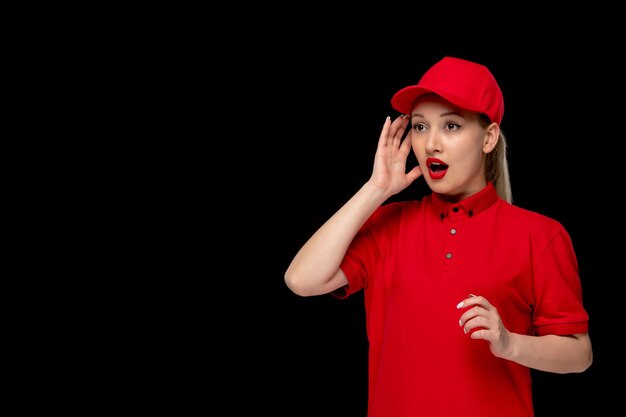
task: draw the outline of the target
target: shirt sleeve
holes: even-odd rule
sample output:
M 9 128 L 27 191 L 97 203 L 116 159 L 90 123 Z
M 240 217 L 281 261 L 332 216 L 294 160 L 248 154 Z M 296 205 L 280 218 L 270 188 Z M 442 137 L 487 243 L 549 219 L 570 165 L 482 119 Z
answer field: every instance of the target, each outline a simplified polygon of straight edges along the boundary
M 549 242 L 543 253 L 539 255 L 534 272 L 534 296 L 535 302 L 533 319 L 537 335 L 555 334 L 560 335 L 583 333 L 588 332 L 588 325 L 589 317 L 583 305 L 581 284 L 579 274 L 578 263 L 570 237 L 564 228 L 560 227 Z
M 345 256 L 340 266 L 348 281 L 347 285 L 334 291 L 332 294 L 339 298 L 345 298 L 366 287 L 366 278 L 368 274 L 368 265 L 376 256 L 377 251 L 375 241 L 366 223 L 359 231 L 351 243 Z
M 348 281 L 347 285 L 331 293 L 338 298 L 345 298 L 362 289 L 366 289 L 370 282 L 372 276 L 374 275 L 381 257 L 381 247 L 389 247 L 391 239 L 390 235 L 394 235 L 394 231 L 398 230 L 402 211 L 404 206 L 399 203 L 391 203 L 379 207 L 361 227 L 352 241 L 340 266 Z

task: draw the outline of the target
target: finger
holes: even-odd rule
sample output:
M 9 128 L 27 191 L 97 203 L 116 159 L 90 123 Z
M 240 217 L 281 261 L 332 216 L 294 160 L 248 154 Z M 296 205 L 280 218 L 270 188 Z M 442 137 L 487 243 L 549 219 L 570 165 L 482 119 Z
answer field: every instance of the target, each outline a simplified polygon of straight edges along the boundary
M 463 330 L 465 334 L 467 334 L 478 328 L 489 329 L 489 323 L 487 318 L 480 316 L 476 316 L 472 318 L 467 320 L 463 326 Z
M 422 175 L 422 171 L 421 167 L 417 166 L 416 166 L 410 170 L 406 175 L 410 182 L 412 182 L 414 181 Z
M 488 312 L 481 306 L 476 305 L 469 309 L 464 312 L 461 316 L 459 320 L 459 324 L 460 326 L 464 326 L 473 319 L 479 316 L 483 316 L 484 314 Z
M 409 137 L 407 136 L 402 142 L 400 146 L 400 149 L 408 155 L 409 152 L 411 148 L 411 142 Z
M 380 147 L 382 147 L 386 146 L 388 144 L 388 140 L 391 123 L 390 117 L 388 116 L 387 116 L 383 125 L 379 139 L 378 145 L 380 149 Z
M 474 330 L 470 335 L 470 338 L 475 339 L 479 339 L 488 340 L 488 331 L 484 329 L 476 329 L 478 330 Z
M 457 304 L 456 308 L 459 309 L 473 305 L 477 304 L 479 301 L 479 297 L 475 295 L 470 293 L 467 298 L 463 300 Z
M 407 124 L 408 124 L 408 120 L 405 115 L 401 115 L 396 118 L 393 123 L 391 129 L 392 141 L 394 145 L 399 145 L 405 133 Z

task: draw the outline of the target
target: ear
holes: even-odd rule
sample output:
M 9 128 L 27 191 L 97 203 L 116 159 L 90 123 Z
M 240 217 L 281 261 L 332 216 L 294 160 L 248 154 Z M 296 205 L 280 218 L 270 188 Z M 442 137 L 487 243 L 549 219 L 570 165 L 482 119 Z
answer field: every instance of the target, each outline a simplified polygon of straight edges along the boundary
M 490 153 L 495 147 L 498 141 L 499 137 L 500 129 L 498 123 L 492 123 L 486 128 L 483 140 L 483 153 Z

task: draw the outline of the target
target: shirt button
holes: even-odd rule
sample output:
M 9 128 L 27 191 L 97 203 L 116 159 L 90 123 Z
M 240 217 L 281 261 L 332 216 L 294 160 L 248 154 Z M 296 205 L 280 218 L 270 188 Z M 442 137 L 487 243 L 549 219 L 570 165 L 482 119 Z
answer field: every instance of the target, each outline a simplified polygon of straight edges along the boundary
M 453 213 L 454 211 L 455 213 L 459 211 L 459 208 L 458 207 L 454 207 L 453 209 Z
M 441 219 L 444 219 L 444 213 L 441 213 L 440 216 Z
M 458 232 L 457 231 L 455 228 L 452 228 L 450 231 L 451 234 L 454 235 Z
M 468 214 L 470 215 L 468 216 L 473 216 L 474 213 L 473 210 L 469 210 Z
M 447 253 L 446 256 L 447 259 L 451 259 L 452 258 L 452 254 L 451 253 Z

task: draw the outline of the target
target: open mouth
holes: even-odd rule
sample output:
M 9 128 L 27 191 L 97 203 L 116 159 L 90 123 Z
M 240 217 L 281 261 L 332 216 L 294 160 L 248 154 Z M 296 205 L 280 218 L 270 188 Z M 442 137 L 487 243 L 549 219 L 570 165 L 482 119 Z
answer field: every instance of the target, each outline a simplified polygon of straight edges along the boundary
M 431 162 L 429 165 L 429 170 L 431 170 L 433 172 L 438 172 L 443 171 L 448 169 L 448 167 L 446 164 L 435 162 Z
M 435 179 L 439 179 L 444 177 L 449 167 L 442 161 L 435 158 L 428 158 L 426 162 L 427 162 L 428 171 L 431 178 Z

